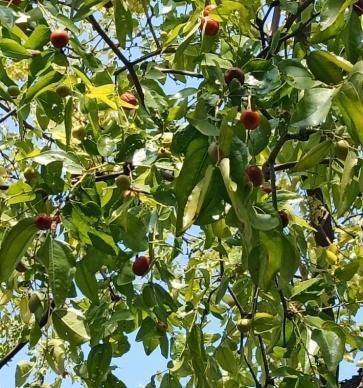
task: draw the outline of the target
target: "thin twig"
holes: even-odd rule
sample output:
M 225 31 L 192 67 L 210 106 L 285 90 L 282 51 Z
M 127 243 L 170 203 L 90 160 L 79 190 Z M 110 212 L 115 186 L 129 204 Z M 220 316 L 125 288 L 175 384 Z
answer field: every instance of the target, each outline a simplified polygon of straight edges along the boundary
M 7 113 L 3 116 L 0 118 L 0 124 L 7 120 L 10 117 L 15 114 L 16 114 L 16 108 L 14 108 L 9 111 L 7 111 Z
M 262 356 L 265 373 L 266 378 L 265 379 L 265 387 L 269 387 L 267 386 L 273 381 L 270 374 L 270 370 L 268 361 L 264 345 L 261 335 L 258 335 L 259 344 Z
M 151 17 L 149 14 L 147 7 L 147 4 L 145 0 L 141 0 L 141 1 L 144 11 L 146 18 L 147 24 L 149 27 L 150 31 L 152 35 L 157 48 L 161 50 L 161 46 L 159 40 L 156 35 L 154 28 L 152 24 Z
M 138 65 L 137 64 L 145 62 L 146 60 L 162 54 L 166 54 L 175 53 L 176 49 L 176 47 L 169 47 L 163 50 L 161 49 L 158 49 L 152 52 L 146 54 L 138 58 L 133 61 L 129 61 L 132 66 Z M 113 74 L 115 76 L 127 70 L 127 66 L 123 66 L 118 69 L 117 68 Z

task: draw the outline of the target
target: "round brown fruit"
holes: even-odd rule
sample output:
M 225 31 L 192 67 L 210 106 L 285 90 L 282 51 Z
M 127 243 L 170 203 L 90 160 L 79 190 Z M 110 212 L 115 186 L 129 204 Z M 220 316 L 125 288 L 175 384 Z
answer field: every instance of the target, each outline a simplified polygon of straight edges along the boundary
M 70 87 L 66 85 L 60 85 L 58 86 L 57 86 L 56 90 L 55 90 L 58 95 L 63 98 L 64 98 L 72 94 L 72 91 Z
M 52 222 L 53 221 L 52 217 L 47 214 L 39 214 L 39 215 L 35 217 L 35 221 L 36 225 L 39 230 L 48 230 L 51 228 Z
M 237 326 L 238 330 L 242 333 L 246 333 L 250 330 L 252 322 L 252 320 L 247 318 L 242 318 L 237 322 Z
M 289 219 L 287 214 L 286 211 L 282 210 L 278 212 L 280 213 L 279 214 L 281 222 L 283 228 L 287 227 L 289 223 Z
M 215 142 L 213 142 L 209 145 L 208 150 L 208 154 L 210 158 L 213 163 L 217 163 L 219 160 L 223 159 L 223 155 L 221 150 L 217 143 Z
M 128 190 L 130 187 L 131 186 L 131 182 L 130 178 L 126 175 L 120 175 L 115 179 L 115 183 L 117 187 L 123 191 Z
M 337 158 L 341 160 L 345 160 L 348 153 L 349 148 L 349 144 L 345 139 L 344 141 L 343 139 L 338 141 L 335 147 L 335 154 Z
M 78 128 L 77 128 L 72 131 L 72 135 L 74 138 L 80 140 L 78 141 L 83 141 L 85 138 L 87 133 L 84 127 L 80 127 Z
M 261 190 L 267 194 L 269 194 L 273 191 L 272 190 L 271 184 L 266 182 L 266 183 L 263 184 L 261 189 L 263 189 Z
M 252 166 L 248 166 L 245 171 L 247 180 L 252 183 L 252 185 L 256 187 L 261 186 L 261 185 L 263 182 L 263 175 L 261 170 L 258 166 L 254 165 L 250 165 Z
M 31 181 L 37 177 L 37 172 L 34 168 L 30 167 L 27 167 L 24 171 L 24 176 L 27 182 Z
M 243 85 L 245 79 L 244 74 L 244 72 L 239 68 L 234 67 L 225 71 L 224 77 L 226 84 L 228 84 L 234 79 L 236 79 Z
M 209 16 L 210 12 L 217 8 L 217 6 L 212 4 L 210 4 L 206 6 L 203 11 L 203 16 Z
M 18 6 L 21 2 L 21 0 L 8 0 L 7 2 L 12 5 L 14 5 Z
M 135 275 L 139 276 L 143 276 L 149 271 L 151 263 L 150 258 L 147 256 L 140 256 L 136 258 L 132 266 L 132 270 Z
M 136 106 L 138 105 L 138 101 L 136 97 L 131 93 L 127 92 L 126 92 L 122 94 L 121 93 L 120 99 L 125 102 L 131 105 Z M 129 108 L 123 107 L 125 108 L 123 109 L 131 109 Z
M 110 1 L 105 4 L 104 5 L 105 8 L 108 9 L 112 8 L 113 7 L 113 3 L 114 2 Z
M 68 44 L 69 40 L 69 35 L 67 31 L 61 30 L 56 30 L 51 33 L 50 38 L 52 45 L 56 48 L 62 48 L 66 46 Z
M 247 130 L 253 130 L 257 128 L 260 124 L 261 120 L 261 116 L 259 112 L 256 111 L 246 110 L 241 114 L 240 120 Z
M 159 320 L 158 320 L 156 324 L 158 330 L 162 333 L 166 333 L 168 329 L 168 325 L 165 321 Z
M 18 86 L 14 85 L 10 85 L 7 90 L 8 94 L 12 97 L 14 97 L 14 98 L 18 96 L 21 92 Z
M 219 30 L 219 22 L 216 21 L 207 17 L 208 18 L 202 18 L 200 27 L 204 31 L 206 35 L 211 37 L 216 36 Z

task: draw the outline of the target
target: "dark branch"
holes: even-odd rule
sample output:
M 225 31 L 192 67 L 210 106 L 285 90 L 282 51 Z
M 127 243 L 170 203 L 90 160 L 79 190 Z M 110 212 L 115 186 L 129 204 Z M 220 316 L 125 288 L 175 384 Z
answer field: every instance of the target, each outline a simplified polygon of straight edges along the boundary
M 0 361 L 0 369 L 2 369 L 7 363 L 11 361 L 14 356 L 18 353 L 27 345 L 29 341 L 27 340 L 25 341 L 19 342 L 16 346 L 9 351 Z M 45 326 L 48 322 L 51 314 L 55 306 L 53 301 L 51 301 L 47 310 L 39 322 L 39 327 L 41 328 Z
M 139 80 L 132 63 L 125 57 L 117 46 L 113 42 L 108 36 L 94 17 L 93 15 L 89 15 L 87 19 L 92 25 L 95 30 L 103 39 L 110 48 L 116 55 L 121 61 L 130 74 L 139 97 L 143 106 L 145 106 L 144 99 L 144 94 Z

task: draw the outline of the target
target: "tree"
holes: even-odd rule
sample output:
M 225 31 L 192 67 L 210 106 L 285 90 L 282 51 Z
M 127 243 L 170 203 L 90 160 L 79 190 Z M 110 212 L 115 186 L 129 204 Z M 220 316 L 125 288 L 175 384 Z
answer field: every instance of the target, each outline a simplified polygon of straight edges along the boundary
M 363 83 L 362 0 L 246 1 L 217 0 L 214 5 L 201 1 L 112 0 L 36 1 L 15 1 L 0 4 L 0 89 L 1 129 L 0 236 L 1 326 L 0 369 L 25 347 L 30 357 L 17 365 L 16 386 L 41 387 L 50 369 L 57 375 L 53 387 L 59 387 L 63 378 L 78 378 L 88 387 L 124 387 L 111 366 L 122 363 L 122 357 L 131 347 L 127 336 L 135 331 L 147 354 L 158 350 L 169 362 L 167 371 L 152 376 L 148 387 L 179 387 L 184 377 L 188 387 L 336 387 L 339 383 L 339 366 L 344 357 L 353 360 L 363 344 L 355 316 L 362 304 Z

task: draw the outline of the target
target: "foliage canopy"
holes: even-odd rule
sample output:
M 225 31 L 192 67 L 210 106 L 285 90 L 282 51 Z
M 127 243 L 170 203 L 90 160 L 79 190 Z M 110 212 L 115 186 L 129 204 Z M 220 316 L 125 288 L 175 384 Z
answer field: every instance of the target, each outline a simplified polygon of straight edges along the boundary
M 220 0 L 204 11 L 209 2 L 184 0 L 86 0 L 44 1 L 20 0 L 0 2 L 0 131 L 0 312 L 1 320 L 0 369 L 25 346 L 29 349 L 29 359 L 17 364 L 15 386 L 46 387 L 44 377 L 53 370 L 51 387 L 60 387 L 63 379 L 78 379 L 89 387 L 123 387 L 122 376 L 114 370 L 131 347 L 128 336 L 133 332 L 148 354 L 158 350 L 169 361 L 167 371 L 153 375 L 147 387 L 307 387 L 337 387 L 342 357 L 353 361 L 363 342 L 354 318 L 363 301 L 362 195 L 363 189 L 363 65 L 362 0 L 241 1 Z

